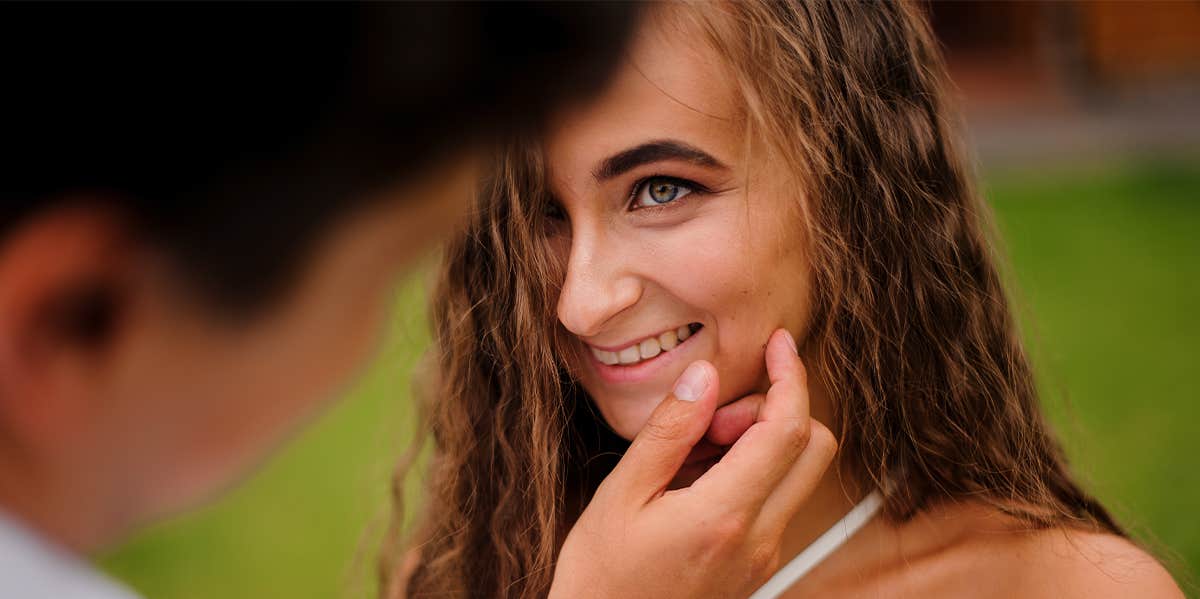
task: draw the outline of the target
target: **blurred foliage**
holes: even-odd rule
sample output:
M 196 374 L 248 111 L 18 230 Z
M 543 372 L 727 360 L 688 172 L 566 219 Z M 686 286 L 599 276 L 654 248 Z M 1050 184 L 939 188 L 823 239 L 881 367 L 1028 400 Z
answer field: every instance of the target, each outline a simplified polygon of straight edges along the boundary
M 1038 370 L 1044 405 L 1058 429 L 1078 474 L 1134 535 L 1172 567 L 1178 577 L 1190 579 L 1200 566 L 1200 521 L 1193 513 L 1200 500 L 1200 479 L 1196 465 L 1200 441 L 1193 427 L 1200 417 L 1200 239 L 1200 156 L 1190 159 L 1086 166 L 1070 172 L 1002 172 L 985 177 L 984 191 L 993 204 L 1004 239 L 1026 340 Z
M 1200 520 L 1191 512 L 1200 502 L 1200 481 L 1194 460 L 1200 455 L 1200 440 L 1192 429 L 1200 419 L 1200 349 L 1200 162 L 1157 161 L 1045 171 L 989 172 L 984 178 L 984 191 L 995 208 L 1011 265 L 1009 272 L 1031 352 L 1038 367 L 1047 410 L 1062 435 L 1077 471 L 1118 517 L 1183 576 L 1200 566 Z M 170 599 L 289 597 L 293 599 L 374 596 L 375 550 L 389 515 L 389 474 L 412 434 L 410 374 L 428 342 L 421 280 L 414 278 L 398 294 L 396 317 L 380 356 L 348 396 L 252 479 L 215 505 L 155 528 L 104 559 L 103 566 L 151 598 Z

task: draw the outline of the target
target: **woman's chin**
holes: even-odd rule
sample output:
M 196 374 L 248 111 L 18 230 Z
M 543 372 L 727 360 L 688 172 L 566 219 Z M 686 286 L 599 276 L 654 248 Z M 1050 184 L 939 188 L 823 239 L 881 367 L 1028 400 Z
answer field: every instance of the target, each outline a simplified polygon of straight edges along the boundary
M 654 401 L 647 399 L 636 399 L 624 398 L 616 402 L 595 401 L 604 420 L 613 431 L 622 438 L 631 442 L 645 426 L 654 410 L 662 400 Z
M 623 419 L 609 420 L 608 423 L 616 434 L 627 441 L 632 441 L 640 432 L 648 419 L 630 419 Z

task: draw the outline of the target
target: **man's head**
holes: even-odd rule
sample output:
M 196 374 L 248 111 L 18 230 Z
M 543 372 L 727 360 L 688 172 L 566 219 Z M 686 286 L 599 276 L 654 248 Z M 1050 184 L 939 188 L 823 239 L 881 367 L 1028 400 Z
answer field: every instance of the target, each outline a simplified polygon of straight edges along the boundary
M 473 157 L 499 127 L 525 127 L 556 102 L 595 88 L 615 58 L 634 16 L 623 5 L 383 5 L 237 6 L 6 7 L 0 24 L 6 91 L 1 119 L 8 149 L 0 204 L 0 502 L 77 548 L 92 548 L 145 519 L 180 507 L 227 483 L 337 390 L 365 357 L 384 313 L 387 291 L 397 272 L 454 220 L 458 203 L 473 185 Z

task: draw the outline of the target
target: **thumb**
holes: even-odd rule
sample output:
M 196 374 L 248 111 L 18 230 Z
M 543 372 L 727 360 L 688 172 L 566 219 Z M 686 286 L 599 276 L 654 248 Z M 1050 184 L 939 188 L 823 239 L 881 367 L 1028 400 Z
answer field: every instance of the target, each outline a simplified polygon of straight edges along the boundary
M 648 501 L 661 494 L 677 473 L 692 449 L 708 429 L 715 409 L 719 382 L 716 368 L 705 360 L 692 363 L 676 381 L 673 392 L 658 405 L 621 460 L 605 481 L 606 486 L 642 502 Z

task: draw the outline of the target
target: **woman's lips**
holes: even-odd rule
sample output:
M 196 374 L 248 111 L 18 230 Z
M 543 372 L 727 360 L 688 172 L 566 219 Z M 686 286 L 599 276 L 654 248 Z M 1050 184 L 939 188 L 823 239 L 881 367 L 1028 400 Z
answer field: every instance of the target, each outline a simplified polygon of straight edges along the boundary
M 689 329 L 689 333 L 672 348 L 668 351 L 661 351 L 652 355 L 652 357 L 628 364 L 607 364 L 601 361 L 594 350 L 589 352 L 591 358 L 590 363 L 602 380 L 613 384 L 640 382 L 650 378 L 661 370 L 682 359 L 685 351 L 694 345 L 693 340 L 704 332 L 702 326 L 692 325 L 696 330 Z

